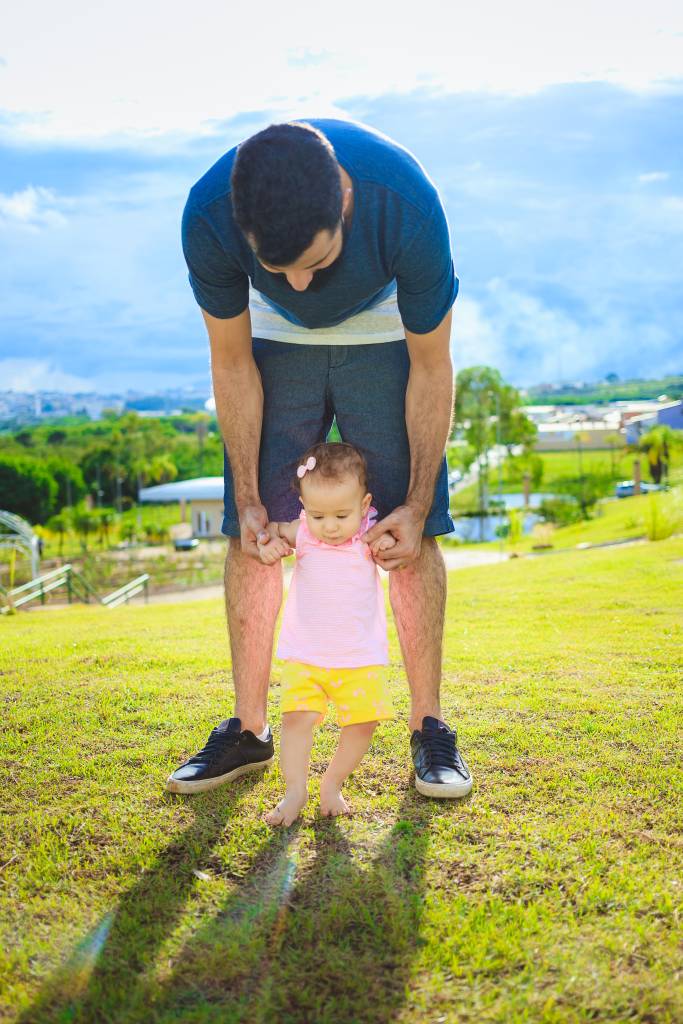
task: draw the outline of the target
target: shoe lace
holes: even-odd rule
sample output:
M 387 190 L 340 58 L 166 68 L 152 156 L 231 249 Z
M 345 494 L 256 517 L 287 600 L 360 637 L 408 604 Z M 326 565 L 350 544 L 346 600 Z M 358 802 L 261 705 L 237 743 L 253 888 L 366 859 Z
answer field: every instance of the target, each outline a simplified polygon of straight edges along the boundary
M 221 755 L 224 751 L 226 747 L 233 746 L 239 741 L 239 733 L 220 731 L 213 729 L 203 749 L 190 759 L 192 761 L 207 761 L 211 762 Z
M 462 759 L 456 744 L 456 736 L 454 732 L 442 730 L 426 730 L 422 735 L 422 748 L 424 752 L 428 769 L 437 768 L 443 768 L 454 769 L 466 779 L 466 773 Z

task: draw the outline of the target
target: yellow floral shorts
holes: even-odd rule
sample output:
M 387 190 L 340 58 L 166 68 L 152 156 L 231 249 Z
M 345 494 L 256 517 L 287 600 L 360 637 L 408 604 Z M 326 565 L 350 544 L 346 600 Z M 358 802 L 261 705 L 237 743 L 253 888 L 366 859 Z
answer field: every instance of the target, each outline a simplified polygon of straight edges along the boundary
M 326 668 L 293 661 L 285 661 L 281 683 L 281 709 L 283 713 L 300 710 L 316 711 L 325 714 L 329 698 L 336 707 L 338 725 L 343 726 L 378 720 L 391 720 L 395 715 L 387 684 L 387 665 L 374 665 L 351 668 Z

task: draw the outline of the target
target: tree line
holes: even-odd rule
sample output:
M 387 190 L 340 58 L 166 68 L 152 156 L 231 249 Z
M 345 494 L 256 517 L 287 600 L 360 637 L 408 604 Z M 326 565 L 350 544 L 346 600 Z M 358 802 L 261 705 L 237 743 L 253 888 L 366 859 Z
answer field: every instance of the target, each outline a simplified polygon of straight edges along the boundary
M 218 476 L 223 474 L 223 445 L 216 419 L 205 413 L 187 413 L 174 416 L 147 417 L 132 411 L 121 414 L 108 412 L 98 421 L 71 419 L 0 433 L 0 507 L 13 512 L 35 524 L 45 524 L 66 509 L 80 510 L 84 526 L 90 512 L 91 529 L 106 532 L 109 527 L 106 509 L 121 513 L 134 506 L 140 487 L 203 476 Z M 524 412 L 520 392 L 502 378 L 498 370 L 484 365 L 462 369 L 458 374 L 451 439 L 459 442 L 449 453 L 449 462 L 465 471 L 476 460 L 479 465 L 480 509 L 487 484 L 489 451 L 496 445 L 507 448 L 506 476 L 520 479 L 528 471 L 535 489 L 541 484 L 543 460 L 533 452 L 538 429 Z M 654 481 L 667 477 L 669 453 L 680 441 L 669 428 L 657 428 L 640 441 Z M 567 481 L 567 492 L 584 507 L 592 485 L 581 470 L 576 479 Z M 611 486 L 611 480 L 594 482 L 594 501 Z M 331 439 L 340 439 L 334 431 Z
M 141 487 L 199 476 L 221 475 L 223 471 L 223 448 L 216 421 L 205 414 L 189 414 L 170 417 L 144 417 L 129 411 L 122 415 L 112 413 L 95 422 L 54 422 L 0 435 L 0 506 L 35 523 L 44 523 L 63 508 L 77 506 L 86 499 L 89 507 L 112 507 L 120 512 L 133 506 Z

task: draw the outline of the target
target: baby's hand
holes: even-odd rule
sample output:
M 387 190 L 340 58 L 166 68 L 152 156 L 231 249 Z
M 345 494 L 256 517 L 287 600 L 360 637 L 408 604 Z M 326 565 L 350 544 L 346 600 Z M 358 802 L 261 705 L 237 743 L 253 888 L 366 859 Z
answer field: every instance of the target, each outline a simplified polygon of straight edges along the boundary
M 387 532 L 385 532 L 370 545 L 371 550 L 374 555 L 384 552 L 394 547 L 397 542 L 393 535 Z
M 290 548 L 284 540 L 278 538 L 269 540 L 267 544 L 257 543 L 258 550 L 261 561 L 265 564 L 272 565 L 282 558 L 287 556 L 290 552 Z
M 277 528 L 275 524 L 268 524 L 267 531 L 269 535 L 268 541 L 264 542 L 260 539 L 261 535 L 257 539 L 257 546 L 260 558 L 263 563 L 268 565 L 272 565 L 282 558 L 291 554 L 291 549 L 288 543 L 282 538 L 277 535 Z

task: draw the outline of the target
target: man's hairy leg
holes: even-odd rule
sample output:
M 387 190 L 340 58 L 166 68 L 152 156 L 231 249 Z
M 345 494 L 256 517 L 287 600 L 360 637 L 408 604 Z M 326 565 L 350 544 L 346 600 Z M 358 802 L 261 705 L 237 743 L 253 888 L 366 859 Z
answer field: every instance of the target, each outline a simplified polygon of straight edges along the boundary
M 225 596 L 235 692 L 235 707 L 233 715 L 241 719 L 241 727 L 258 734 L 265 728 L 267 699 L 272 658 L 275 625 L 282 599 L 282 563 L 270 567 L 242 551 L 240 538 L 230 538 L 225 568 Z
M 412 703 L 409 727 L 411 731 L 422 728 L 422 718 L 427 714 L 441 719 L 439 694 L 442 668 L 443 636 L 447 587 L 445 564 L 440 548 L 434 538 L 423 537 L 419 558 L 403 567 L 389 573 L 390 597 L 411 692 Z

